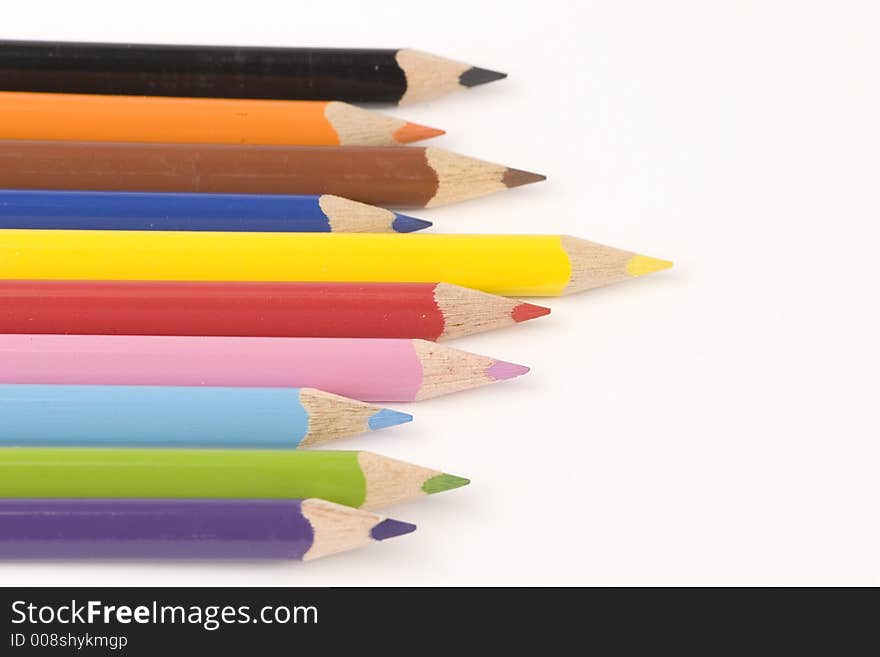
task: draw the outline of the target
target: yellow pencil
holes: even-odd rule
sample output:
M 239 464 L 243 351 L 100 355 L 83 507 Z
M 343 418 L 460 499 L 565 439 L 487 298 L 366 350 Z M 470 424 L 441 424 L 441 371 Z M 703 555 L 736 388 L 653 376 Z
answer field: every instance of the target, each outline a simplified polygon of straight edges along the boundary
M 313 234 L 121 231 L 0 230 L 0 279 L 187 280 L 374 282 L 446 282 L 503 295 L 528 296 L 556 296 L 610 284 L 670 267 L 669 262 L 567 236 L 551 235 L 465 235 Z

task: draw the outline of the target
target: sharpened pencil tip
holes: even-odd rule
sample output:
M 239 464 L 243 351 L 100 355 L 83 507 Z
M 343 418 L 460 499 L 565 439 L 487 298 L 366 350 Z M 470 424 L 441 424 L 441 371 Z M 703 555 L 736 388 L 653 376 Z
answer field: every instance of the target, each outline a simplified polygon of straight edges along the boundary
M 627 273 L 631 276 L 636 277 L 649 274 L 673 267 L 673 262 L 642 255 L 636 255 L 629 260 L 626 266 Z
M 529 184 L 546 180 L 546 176 L 544 175 L 517 169 L 508 168 L 503 175 L 502 182 L 507 188 L 511 188 Z
M 399 233 L 407 233 L 422 230 L 433 226 L 432 222 L 413 217 L 406 215 L 395 213 L 395 217 L 392 223 L 393 230 Z
M 394 132 L 393 138 L 399 143 L 409 143 L 423 140 L 439 136 L 445 134 L 444 130 L 409 122 L 407 122 Z
M 508 74 L 478 67 L 471 67 L 462 73 L 459 77 L 459 83 L 463 86 L 468 87 L 472 87 L 488 83 L 494 81 L 506 78 Z
M 487 375 L 496 381 L 508 380 L 525 374 L 530 371 L 530 367 L 504 361 L 498 360 L 485 371 Z
M 429 495 L 465 486 L 469 484 L 471 480 L 464 478 L 444 473 L 435 476 L 425 481 L 422 487 L 423 492 Z
M 382 409 L 370 417 L 368 421 L 369 428 L 373 431 L 413 421 L 413 416 L 409 414 L 389 409 Z
M 551 310 L 550 308 L 529 303 L 522 302 L 515 306 L 511 313 L 511 317 L 515 322 L 519 323 L 550 314 Z
M 377 541 L 381 541 L 414 532 L 417 526 L 413 524 L 388 518 L 383 520 L 373 527 L 371 531 L 371 537 Z

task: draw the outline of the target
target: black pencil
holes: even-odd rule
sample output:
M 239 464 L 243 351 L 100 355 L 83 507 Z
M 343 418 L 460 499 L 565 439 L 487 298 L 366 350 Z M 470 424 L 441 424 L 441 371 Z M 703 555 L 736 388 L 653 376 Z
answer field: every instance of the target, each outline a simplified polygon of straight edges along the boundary
M 340 49 L 87 43 L 22 41 L 0 41 L 0 90 L 13 91 L 240 98 L 325 100 L 403 104 L 436 97 L 447 93 L 504 78 L 505 74 L 409 49 Z

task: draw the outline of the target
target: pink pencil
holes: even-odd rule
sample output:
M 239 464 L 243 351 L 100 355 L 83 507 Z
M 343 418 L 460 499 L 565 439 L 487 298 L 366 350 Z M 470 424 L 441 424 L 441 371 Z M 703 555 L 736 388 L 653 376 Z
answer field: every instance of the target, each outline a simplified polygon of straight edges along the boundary
M 421 340 L 393 339 L 297 338 L 96 335 L 36 335 L 0 334 L 0 383 L 139 385 L 310 387 L 365 401 L 416 401 L 516 377 L 527 372 L 529 368 Z

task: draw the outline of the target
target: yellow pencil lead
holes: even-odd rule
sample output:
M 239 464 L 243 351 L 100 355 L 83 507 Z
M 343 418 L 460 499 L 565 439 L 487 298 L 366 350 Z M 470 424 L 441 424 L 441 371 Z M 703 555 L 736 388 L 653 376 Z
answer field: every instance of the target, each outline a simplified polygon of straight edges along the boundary
M 627 272 L 630 276 L 636 277 L 649 274 L 673 267 L 673 262 L 642 255 L 636 255 L 628 261 L 626 268 Z

